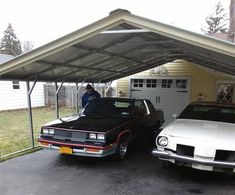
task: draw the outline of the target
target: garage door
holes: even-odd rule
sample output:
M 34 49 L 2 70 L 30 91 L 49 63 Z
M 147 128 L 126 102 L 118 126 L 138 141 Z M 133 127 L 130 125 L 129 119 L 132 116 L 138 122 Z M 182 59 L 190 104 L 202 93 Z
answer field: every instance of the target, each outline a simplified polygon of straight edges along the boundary
M 189 79 L 187 78 L 174 78 L 154 79 L 145 79 L 135 78 L 131 79 L 131 89 L 130 96 L 133 98 L 145 98 L 151 100 L 151 101 L 155 107 L 164 110 L 165 122 L 164 126 L 168 124 L 173 121 L 173 119 L 172 115 L 175 114 L 179 114 L 189 102 Z

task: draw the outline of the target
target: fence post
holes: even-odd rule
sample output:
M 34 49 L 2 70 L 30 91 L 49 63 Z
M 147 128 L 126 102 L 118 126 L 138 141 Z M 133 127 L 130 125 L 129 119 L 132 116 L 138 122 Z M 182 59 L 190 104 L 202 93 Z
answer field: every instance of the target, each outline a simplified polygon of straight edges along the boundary
M 56 88 L 55 95 L 55 115 L 57 120 L 59 117 L 59 105 L 58 98 L 58 94 L 63 85 L 64 82 L 61 82 L 61 86 L 60 84 L 59 88 L 57 82 L 55 82 L 55 90 Z
M 75 102 L 76 109 L 76 113 L 80 112 L 79 111 L 78 105 L 79 101 L 79 90 L 78 83 L 76 83 L 76 104 Z
M 78 88 L 78 83 L 76 83 L 76 111 L 78 114 L 79 111 L 79 107 L 78 109 L 79 105 L 78 107 L 79 101 L 79 93 L 82 88 L 83 85 L 85 81 L 84 79 L 79 87 Z M 82 105 L 81 103 L 80 106 Z

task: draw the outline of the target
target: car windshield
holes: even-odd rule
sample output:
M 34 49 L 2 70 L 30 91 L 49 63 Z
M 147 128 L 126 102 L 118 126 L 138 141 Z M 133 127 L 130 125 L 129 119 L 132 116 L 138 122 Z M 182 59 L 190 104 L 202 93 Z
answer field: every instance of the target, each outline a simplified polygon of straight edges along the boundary
M 131 111 L 133 106 L 135 102 L 134 100 L 122 100 L 108 99 L 104 99 L 100 98 L 102 99 L 97 99 L 93 100 L 87 105 L 82 113 L 83 114 L 87 116 L 119 116 L 128 117 L 131 115 Z
M 214 106 L 206 105 L 190 105 L 185 108 L 185 109 L 181 114 L 179 117 L 179 118 L 184 119 L 193 119 L 204 120 L 217 121 L 222 122 L 235 123 L 235 108 L 233 107 Z

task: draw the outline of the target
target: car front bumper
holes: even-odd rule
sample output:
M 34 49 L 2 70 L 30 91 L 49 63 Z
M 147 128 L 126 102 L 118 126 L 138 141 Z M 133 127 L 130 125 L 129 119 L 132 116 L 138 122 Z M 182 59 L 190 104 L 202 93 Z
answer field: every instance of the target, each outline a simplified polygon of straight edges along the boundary
M 43 140 L 39 139 L 38 141 L 40 146 L 41 146 L 44 148 L 58 150 L 60 153 L 67 154 L 69 153 L 65 153 L 61 152 L 61 147 L 65 147 L 70 148 L 72 152 L 68 154 L 73 155 L 79 156 L 94 157 L 103 157 L 111 155 L 115 153 L 116 151 L 117 144 L 110 144 L 109 146 L 105 147 L 95 147 L 90 145 L 72 144 L 65 143 L 61 142 L 57 142 L 53 141 Z
M 176 153 L 164 151 L 161 151 L 157 149 L 154 149 L 152 152 L 153 155 L 158 157 L 163 160 L 175 160 L 181 162 L 195 164 L 210 166 L 221 168 L 235 168 L 235 162 L 216 161 L 212 160 L 204 159 L 195 159 L 194 157 L 190 157 L 176 154 Z

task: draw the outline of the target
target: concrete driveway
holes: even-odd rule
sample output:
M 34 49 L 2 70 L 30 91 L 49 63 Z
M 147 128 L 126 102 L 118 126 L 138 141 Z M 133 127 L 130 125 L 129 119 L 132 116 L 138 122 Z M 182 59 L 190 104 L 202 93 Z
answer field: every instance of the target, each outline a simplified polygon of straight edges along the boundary
M 218 173 L 203 172 L 188 168 L 171 166 L 167 168 L 162 166 L 162 162 L 155 158 L 150 154 L 151 150 L 151 146 L 146 146 L 146 144 L 140 144 L 136 149 L 132 148 L 131 152 L 128 159 L 122 162 L 118 162 L 109 157 L 101 159 L 91 158 L 84 158 L 72 156 L 59 155 L 56 151 L 43 150 L 0 163 L 0 194 L 4 195 L 8 194 L 13 195 L 70 195 L 79 194 L 84 195 L 103 194 L 101 195 L 132 194 L 142 194 L 146 195 L 151 194 L 214 194 L 235 194 L 235 176 Z

